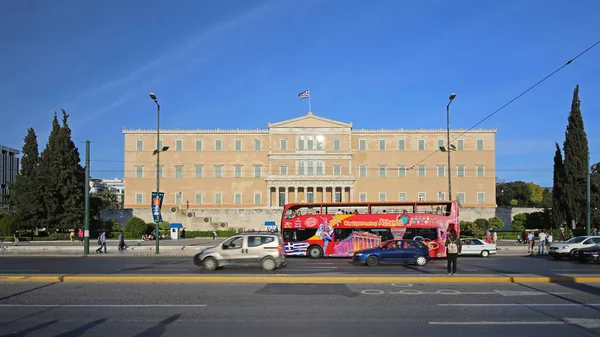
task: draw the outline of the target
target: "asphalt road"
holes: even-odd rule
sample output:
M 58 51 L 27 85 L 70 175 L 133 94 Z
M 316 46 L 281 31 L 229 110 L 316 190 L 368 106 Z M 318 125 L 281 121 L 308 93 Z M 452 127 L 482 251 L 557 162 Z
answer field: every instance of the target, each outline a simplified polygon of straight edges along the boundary
M 541 284 L 532 285 L 510 284 L 437 285 L 411 284 L 220 284 L 103 284 L 95 283 L 77 284 L 3 283 L 0 289 L 0 336 L 120 336 L 278 336 L 399 336 L 507 336 L 539 335 L 546 337 L 583 336 L 598 336 L 600 329 L 600 287 L 578 284 Z
M 257 268 L 224 268 L 211 273 L 193 265 L 192 257 L 175 257 L 161 256 L 137 257 L 102 255 L 91 255 L 87 257 L 16 257 L 4 256 L 0 257 L 0 275 L 45 274 L 129 274 L 144 275 L 219 274 L 223 275 L 244 274 L 263 274 L 267 273 Z M 600 264 L 582 264 L 567 260 L 554 261 L 549 256 L 493 256 L 488 258 L 472 257 L 459 257 L 457 271 L 458 275 L 481 274 L 520 274 L 546 276 L 575 275 L 587 275 L 600 274 Z M 289 258 L 287 267 L 276 270 L 275 274 L 300 274 L 323 275 L 356 274 L 384 274 L 391 275 L 416 274 L 425 275 L 446 274 L 446 260 L 433 260 L 423 267 L 408 265 L 382 265 L 375 267 L 358 266 L 350 264 L 348 258 L 333 258 L 316 260 L 307 258 Z

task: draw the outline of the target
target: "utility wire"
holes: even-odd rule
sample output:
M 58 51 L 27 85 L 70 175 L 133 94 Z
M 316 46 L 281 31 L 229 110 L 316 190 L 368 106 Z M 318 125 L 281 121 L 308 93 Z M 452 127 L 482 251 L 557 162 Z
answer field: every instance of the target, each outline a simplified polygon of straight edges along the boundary
M 546 80 L 554 75 L 577 59 L 595 47 L 600 44 L 600 40 L 599 40 L 579 54 L 573 58 L 569 60 L 563 65 L 558 68 L 542 79 L 515 97 L 490 114 L 468 129 L 450 141 L 452 142 L 459 138 L 479 125 L 496 114 L 515 101 L 539 85 Z M 413 169 L 419 164 L 423 162 L 437 153 L 441 151 L 439 148 L 415 164 L 408 169 Z M 450 149 L 447 150 L 450 151 Z

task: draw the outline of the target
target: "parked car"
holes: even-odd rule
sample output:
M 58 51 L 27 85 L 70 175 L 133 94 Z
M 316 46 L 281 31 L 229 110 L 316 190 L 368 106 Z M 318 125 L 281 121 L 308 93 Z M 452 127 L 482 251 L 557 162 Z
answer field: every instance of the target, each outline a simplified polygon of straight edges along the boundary
M 260 266 L 263 270 L 272 271 L 287 264 L 284 254 L 283 240 L 279 234 L 271 232 L 246 232 L 236 234 L 228 238 L 220 244 L 213 247 L 206 248 L 194 256 L 194 264 L 200 266 L 209 271 L 213 271 L 219 268 L 227 266 Z
M 574 257 L 581 263 L 591 262 L 600 264 L 600 244 L 597 244 L 591 247 L 590 247 L 578 249 L 573 253 Z
M 375 266 L 381 263 L 387 264 L 388 263 L 413 263 L 423 267 L 430 259 L 428 247 L 420 241 L 410 240 L 388 240 L 378 247 L 356 251 L 353 255 L 352 262 L 359 264 L 364 264 L 368 266 Z
M 600 243 L 600 236 L 579 236 L 570 239 L 565 242 L 559 243 L 554 243 L 550 245 L 549 251 L 549 255 L 558 260 L 566 256 L 574 258 L 574 254 L 578 249 L 587 248 Z
M 476 238 L 463 238 L 461 240 L 462 248 L 461 255 L 476 255 L 484 257 L 488 257 L 491 254 L 497 254 L 497 249 L 496 244 L 492 244 Z

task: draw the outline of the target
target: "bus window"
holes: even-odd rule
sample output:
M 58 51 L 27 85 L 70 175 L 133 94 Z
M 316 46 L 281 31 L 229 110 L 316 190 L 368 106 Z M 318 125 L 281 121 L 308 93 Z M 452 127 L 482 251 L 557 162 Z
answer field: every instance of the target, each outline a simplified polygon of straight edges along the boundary
M 316 234 L 316 229 L 286 229 L 284 232 L 284 240 L 290 242 L 305 241 L 312 237 Z
M 418 228 L 417 231 L 417 236 L 424 238 L 422 239 L 431 240 L 436 240 L 438 237 L 437 229 L 435 228 Z
M 393 236 L 390 229 L 388 228 L 382 228 L 384 229 L 378 228 L 371 228 L 373 229 L 365 230 L 373 234 L 377 235 L 381 237 L 382 241 L 392 240 L 393 238 Z

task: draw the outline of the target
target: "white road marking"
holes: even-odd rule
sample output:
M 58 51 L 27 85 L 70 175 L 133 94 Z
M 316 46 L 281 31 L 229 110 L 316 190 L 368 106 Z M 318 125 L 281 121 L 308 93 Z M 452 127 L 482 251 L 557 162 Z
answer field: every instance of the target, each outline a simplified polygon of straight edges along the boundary
M 297 269 L 336 269 L 339 267 L 331 266 L 333 267 L 319 266 L 315 266 L 311 267 L 294 267 Z
M 559 325 L 567 324 L 566 322 L 558 321 L 484 321 L 462 322 L 451 322 L 453 321 L 445 322 L 440 322 L 430 321 L 429 324 L 432 325 L 546 325 L 550 324 Z
M 152 307 L 205 307 L 208 305 L 202 304 L 139 304 L 125 304 L 121 305 L 115 304 L 74 304 L 70 305 L 52 304 L 0 304 L 0 307 L 62 307 L 85 308 L 110 307 L 111 308 L 128 308 L 133 307 L 137 308 Z
M 450 307 L 452 306 L 457 307 L 600 307 L 600 304 L 589 304 L 567 303 L 557 303 L 551 304 L 553 303 L 535 304 L 517 303 L 495 304 L 491 303 L 475 304 L 446 303 L 447 304 L 436 304 L 439 306 Z
M 379 295 L 384 294 L 384 291 L 375 289 L 366 289 L 361 291 L 362 294 L 371 295 Z

